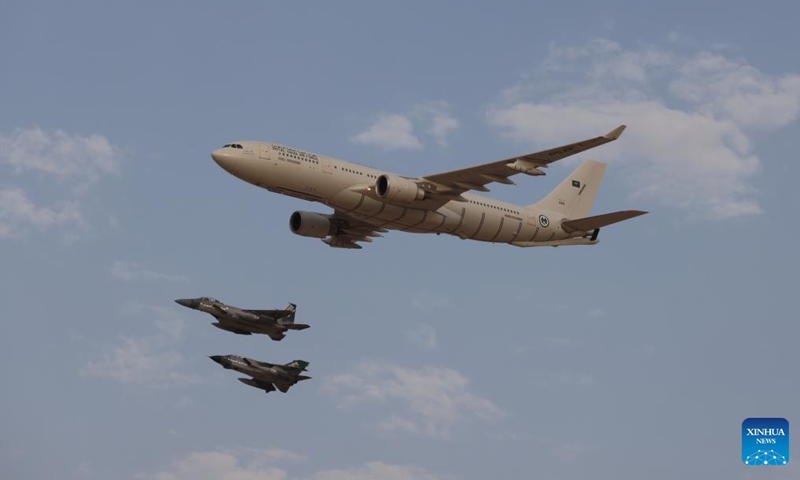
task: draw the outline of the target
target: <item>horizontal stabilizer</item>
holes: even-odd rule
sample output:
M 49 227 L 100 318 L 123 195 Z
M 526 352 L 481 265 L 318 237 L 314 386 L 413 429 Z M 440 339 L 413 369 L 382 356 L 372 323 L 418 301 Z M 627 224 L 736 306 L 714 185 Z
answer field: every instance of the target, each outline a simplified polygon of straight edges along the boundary
M 292 330 L 302 330 L 306 329 L 310 327 L 310 325 L 306 324 L 297 324 L 291 323 L 293 324 L 283 324 L 282 327 Z
M 603 227 L 629 219 L 648 213 L 644 211 L 632 210 L 627 210 L 572 220 L 563 221 L 561 225 L 564 231 L 568 233 L 579 231 L 588 231 Z

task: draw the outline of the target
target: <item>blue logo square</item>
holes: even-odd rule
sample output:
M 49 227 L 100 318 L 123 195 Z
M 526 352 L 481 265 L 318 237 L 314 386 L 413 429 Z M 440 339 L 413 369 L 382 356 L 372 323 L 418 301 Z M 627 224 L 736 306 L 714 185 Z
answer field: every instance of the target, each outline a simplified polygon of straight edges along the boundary
M 742 460 L 746 465 L 755 466 L 773 466 L 786 465 L 789 461 L 789 422 L 783 418 L 748 418 L 742 424 Z

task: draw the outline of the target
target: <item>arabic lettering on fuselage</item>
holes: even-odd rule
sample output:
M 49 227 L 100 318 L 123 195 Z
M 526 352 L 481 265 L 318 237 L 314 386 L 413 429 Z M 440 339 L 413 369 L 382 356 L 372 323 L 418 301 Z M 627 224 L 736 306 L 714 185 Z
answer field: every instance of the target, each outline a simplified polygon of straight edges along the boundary
M 280 145 L 272 144 L 272 150 L 280 154 L 287 156 L 291 156 L 296 158 L 307 159 L 315 161 L 319 160 L 318 159 L 318 155 L 294 149 L 289 147 L 285 147 Z

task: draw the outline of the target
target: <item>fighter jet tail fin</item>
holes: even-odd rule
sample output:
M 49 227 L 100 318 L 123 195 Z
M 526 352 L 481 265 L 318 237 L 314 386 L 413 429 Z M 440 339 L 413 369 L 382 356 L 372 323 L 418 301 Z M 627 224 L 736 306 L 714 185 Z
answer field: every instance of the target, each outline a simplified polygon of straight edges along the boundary
M 278 323 L 283 324 L 281 325 L 288 326 L 294 324 L 295 317 L 297 308 L 297 305 L 290 302 L 284 311 L 288 313 L 283 316 L 278 318 Z
M 309 364 L 310 363 L 303 360 L 295 360 L 291 362 L 285 365 L 285 366 L 297 369 L 304 372 Z
M 592 160 L 586 160 L 579 166 L 543 199 L 535 204 L 528 206 L 531 208 L 545 210 L 562 214 L 568 218 L 583 218 L 589 215 L 607 164 Z

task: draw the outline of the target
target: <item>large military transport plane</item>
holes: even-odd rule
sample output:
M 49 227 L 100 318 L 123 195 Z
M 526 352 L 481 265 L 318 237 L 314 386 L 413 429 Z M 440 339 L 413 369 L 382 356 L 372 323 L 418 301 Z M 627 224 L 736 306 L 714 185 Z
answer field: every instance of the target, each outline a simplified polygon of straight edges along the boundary
M 325 204 L 335 211 L 331 214 L 297 211 L 290 216 L 290 229 L 296 234 L 320 239 L 331 247 L 362 248 L 357 242 L 368 242 L 391 229 L 417 233 L 445 233 L 466 239 L 523 246 L 596 245 L 600 228 L 647 213 L 639 210 L 628 210 L 594 216 L 589 216 L 606 164 L 587 159 L 541 201 L 527 206 L 516 205 L 467 193 L 472 190 L 485 192 L 489 183 L 515 184 L 509 177 L 519 173 L 535 176 L 545 175 L 544 168 L 553 162 L 615 140 L 620 136 L 626 126 L 622 125 L 606 135 L 551 149 L 463 169 L 415 178 L 405 177 L 364 166 L 271 143 L 259 142 L 238 142 L 225 145 L 211 154 L 216 163 L 236 177 L 270 191 Z
M 296 311 L 296 305 L 291 303 L 284 310 L 246 310 L 227 305 L 208 296 L 195 299 L 179 299 L 174 301 L 183 306 L 208 313 L 218 320 L 211 324 L 223 330 L 243 335 L 250 335 L 254 333 L 265 334 L 277 342 L 283 339 L 287 330 L 304 330 L 310 325 L 294 323 Z
M 268 393 L 277 389 L 285 394 L 290 387 L 300 381 L 312 378 L 301 374 L 310 363 L 302 360 L 295 360 L 284 365 L 273 364 L 233 355 L 225 356 L 214 356 L 208 357 L 227 369 L 232 369 L 250 376 L 254 378 L 238 378 L 242 383 L 263 390 Z

